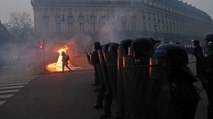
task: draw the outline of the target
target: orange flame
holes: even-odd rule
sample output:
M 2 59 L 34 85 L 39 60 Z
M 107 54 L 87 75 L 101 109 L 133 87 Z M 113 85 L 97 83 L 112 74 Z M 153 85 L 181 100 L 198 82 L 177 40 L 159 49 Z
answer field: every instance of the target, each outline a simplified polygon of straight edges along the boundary
M 58 52 L 59 54 L 58 59 L 56 63 L 52 63 L 47 65 L 47 70 L 51 72 L 57 72 L 62 71 L 62 57 L 61 53 L 63 52 L 67 53 L 67 51 L 69 48 L 65 45 L 64 47 L 59 49 Z M 68 71 L 69 70 L 65 67 L 64 71 Z

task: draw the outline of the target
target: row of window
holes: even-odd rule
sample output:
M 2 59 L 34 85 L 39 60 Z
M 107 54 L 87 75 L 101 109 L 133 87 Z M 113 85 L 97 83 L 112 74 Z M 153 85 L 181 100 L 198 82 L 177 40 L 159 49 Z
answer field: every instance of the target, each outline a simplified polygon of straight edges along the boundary
M 57 22 L 55 28 L 55 32 L 60 33 L 65 32 L 61 29 L 67 29 L 67 32 L 71 33 L 76 32 L 77 32 L 76 30 L 77 24 L 71 23 L 66 24 L 66 25 L 60 22 Z M 115 30 L 116 27 L 114 23 L 110 24 L 108 24 L 105 22 L 103 22 L 98 25 L 94 22 L 93 22 L 89 24 L 90 26 L 90 31 L 88 32 L 94 32 L 101 31 L 105 30 L 110 29 L 110 30 L 114 28 L 108 28 L 110 27 L 114 27 Z M 89 27 L 83 22 L 81 22 L 78 24 L 79 32 L 85 32 L 86 29 L 84 28 Z M 45 33 L 51 32 L 50 31 L 50 23 L 48 22 L 44 22 L 43 27 Z M 131 30 L 132 32 L 136 32 L 136 22 L 132 22 Z M 122 25 L 122 31 L 128 31 L 126 22 L 123 22 Z
M 87 32 L 87 30 L 89 26 L 89 30 L 88 32 L 94 32 L 107 30 L 118 29 L 123 32 L 137 32 L 137 29 L 139 29 L 136 22 L 132 22 L 130 25 L 125 22 L 121 22 L 120 27 L 115 25 L 115 23 L 109 24 L 105 22 L 103 22 L 98 25 L 97 23 L 93 22 L 89 23 L 91 24 L 84 23 L 86 22 L 81 22 L 77 24 L 72 22 L 65 24 L 61 22 L 57 22 L 55 27 L 55 31 L 51 31 L 51 32 L 55 32 L 59 33 L 66 32 L 72 33 L 77 32 Z M 177 25 L 179 24 L 172 26 L 164 25 L 149 23 L 144 22 L 142 25 L 143 29 L 143 31 L 148 31 L 164 33 L 168 33 L 183 34 L 187 34 L 199 36 L 203 35 L 204 32 L 208 30 L 209 29 L 201 30 L 203 31 L 202 33 L 200 29 L 198 26 L 186 25 L 188 24 L 182 25 Z M 44 22 L 43 28 L 45 33 L 49 33 L 50 32 L 50 26 L 49 22 Z M 63 30 L 67 29 L 66 30 L 66 31 Z M 113 27 L 115 28 L 112 28 Z M 79 29 L 76 29 L 77 28 Z

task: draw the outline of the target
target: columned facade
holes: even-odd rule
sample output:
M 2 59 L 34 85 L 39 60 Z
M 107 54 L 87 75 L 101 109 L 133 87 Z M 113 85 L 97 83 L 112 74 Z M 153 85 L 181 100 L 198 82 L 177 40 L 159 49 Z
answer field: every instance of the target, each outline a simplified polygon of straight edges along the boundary
M 188 40 L 197 39 L 202 39 L 208 34 L 213 32 L 213 22 L 210 16 L 204 12 L 188 4 L 181 1 L 175 0 L 31 0 L 34 11 L 35 32 L 40 35 L 45 37 L 50 36 L 72 36 L 80 34 L 89 35 L 94 38 L 98 38 L 99 34 L 106 34 L 115 35 L 119 38 L 152 37 L 159 39 L 185 42 L 187 38 Z

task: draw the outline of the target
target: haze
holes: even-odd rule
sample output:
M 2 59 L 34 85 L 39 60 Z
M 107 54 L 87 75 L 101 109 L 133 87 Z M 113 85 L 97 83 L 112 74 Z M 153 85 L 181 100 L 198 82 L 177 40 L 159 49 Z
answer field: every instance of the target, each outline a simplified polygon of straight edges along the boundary
M 33 10 L 31 4 L 31 0 L 0 0 L 0 20 L 4 23 L 5 23 L 9 20 L 10 14 L 11 13 L 14 11 L 19 12 L 26 12 L 30 14 L 32 18 L 33 21 Z M 187 2 L 200 9 L 206 12 L 213 18 L 213 9 L 212 4 L 213 6 L 213 0 L 183 0 L 181 1 Z

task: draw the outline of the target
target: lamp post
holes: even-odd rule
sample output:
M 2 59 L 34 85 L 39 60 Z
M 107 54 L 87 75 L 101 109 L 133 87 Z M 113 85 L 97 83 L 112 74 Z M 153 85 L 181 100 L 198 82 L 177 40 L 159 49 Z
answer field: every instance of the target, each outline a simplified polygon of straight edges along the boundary
M 155 31 L 155 35 L 156 41 L 158 37 L 157 30 L 158 25 L 155 23 L 154 26 Z

